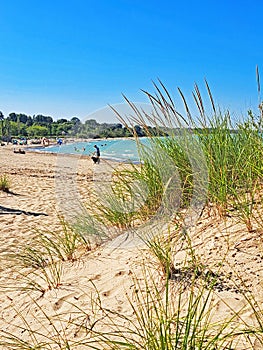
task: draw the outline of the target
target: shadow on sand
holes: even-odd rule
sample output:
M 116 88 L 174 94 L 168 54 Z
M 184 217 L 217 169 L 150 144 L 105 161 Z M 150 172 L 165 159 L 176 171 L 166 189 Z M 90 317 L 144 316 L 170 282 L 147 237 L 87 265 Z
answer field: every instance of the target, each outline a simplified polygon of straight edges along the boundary
M 21 196 L 21 194 L 13 192 L 14 191 L 6 190 L 7 191 L 3 191 L 10 195 L 19 196 Z
M 26 211 L 18 209 L 14 209 L 1 206 L 0 207 L 0 215 L 7 214 L 14 214 L 18 215 L 22 214 L 29 215 L 37 216 L 41 215 L 48 216 L 48 214 L 44 213 L 39 213 Z

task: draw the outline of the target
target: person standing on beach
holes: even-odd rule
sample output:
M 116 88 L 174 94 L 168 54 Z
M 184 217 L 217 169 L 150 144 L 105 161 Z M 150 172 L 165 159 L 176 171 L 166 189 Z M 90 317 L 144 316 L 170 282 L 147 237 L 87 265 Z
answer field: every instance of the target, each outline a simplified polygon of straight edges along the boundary
M 91 157 L 94 163 L 95 165 L 95 163 L 99 164 L 100 160 L 100 150 L 98 146 L 96 145 L 94 145 L 94 148 L 97 150 L 93 153 L 95 154 Z

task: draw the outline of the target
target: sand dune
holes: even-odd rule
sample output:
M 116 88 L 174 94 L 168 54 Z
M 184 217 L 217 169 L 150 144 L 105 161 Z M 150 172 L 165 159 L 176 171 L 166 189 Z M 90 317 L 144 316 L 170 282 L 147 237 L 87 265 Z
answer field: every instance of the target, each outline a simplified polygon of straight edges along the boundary
M 60 335 L 55 332 L 62 329 L 61 338 L 70 338 L 73 343 L 80 339 L 91 337 L 86 331 L 95 319 L 102 320 L 106 317 L 102 310 L 109 310 L 133 318 L 132 302 L 135 302 L 136 282 L 145 280 L 145 266 L 150 267 L 156 283 L 161 285 L 164 281 L 158 263 L 145 246 L 130 244 L 133 239 L 131 235 L 119 246 L 110 242 L 82 255 L 79 260 L 62 262 L 60 266 L 61 280 L 58 287 L 47 291 L 42 295 L 38 291 L 24 292 L 10 288 L 15 280 L 19 284 L 20 274 L 9 266 L 8 254 L 16 252 L 19 246 L 28 244 L 39 231 L 51 230 L 55 232 L 61 230 L 61 223 L 57 214 L 62 213 L 68 221 L 83 209 L 82 204 L 87 203 L 92 194 L 94 167 L 90 159 L 65 156 L 59 158 L 55 155 L 26 152 L 25 155 L 13 153 L 11 145 L 0 148 L 0 158 L 1 174 L 7 174 L 11 181 L 11 193 L 0 192 L 0 218 L 1 236 L 0 257 L 1 261 L 0 294 L 1 311 L 0 322 L 0 329 L 25 340 L 34 342 L 30 334 L 24 330 L 26 323 L 29 328 L 40 333 L 37 341 L 48 341 Z M 262 285 L 263 269 L 261 230 L 256 230 L 252 233 L 247 233 L 245 227 L 234 218 L 229 217 L 223 221 L 216 215 L 205 210 L 198 223 L 189 230 L 195 252 L 207 269 L 218 273 L 218 279 L 213 296 L 214 312 L 212 319 L 217 321 L 234 311 L 241 310 L 240 314 L 247 324 L 256 325 L 255 317 L 247 301 L 237 289 L 245 287 L 241 279 L 245 280 L 251 292 L 257 299 L 259 307 L 263 305 Z M 174 259 L 175 265 L 179 267 L 185 257 L 181 250 L 176 251 L 175 246 Z M 106 330 L 108 326 L 98 321 L 96 331 Z M 179 269 L 172 282 L 176 285 L 180 273 Z M 103 165 L 99 164 L 100 177 L 103 178 Z M 245 345 L 240 343 L 235 348 L 245 349 Z M 255 349 L 261 347 L 255 343 Z M 53 349 L 60 348 L 55 344 Z M 123 320 L 122 327 L 127 321 Z

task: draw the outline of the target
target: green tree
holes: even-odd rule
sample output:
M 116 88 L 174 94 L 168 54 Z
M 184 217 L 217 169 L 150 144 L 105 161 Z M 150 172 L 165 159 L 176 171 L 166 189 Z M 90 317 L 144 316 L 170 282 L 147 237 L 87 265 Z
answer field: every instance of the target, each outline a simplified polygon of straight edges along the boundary
M 144 131 L 141 127 L 142 126 L 136 125 L 135 124 L 134 129 L 138 137 L 140 137 L 145 136 L 145 132 Z
M 3 136 L 3 129 L 4 117 L 4 113 L 3 115 L 2 111 L 0 111 L 0 116 L 1 130 L 1 136 Z
M 28 137 L 29 136 L 38 137 L 42 137 L 48 135 L 49 131 L 47 127 L 39 125 L 33 125 L 27 128 Z
M 93 129 L 93 130 L 97 128 L 99 126 L 99 122 L 98 124 L 97 121 L 93 119 L 89 119 L 91 120 L 87 120 L 86 119 L 85 124 L 88 129 Z
M 48 124 L 51 124 L 53 122 L 53 118 L 49 116 L 45 116 L 40 114 L 36 116 L 33 116 L 33 120 L 34 124 L 38 124 L 39 125 L 44 126 Z
M 20 122 L 24 124 L 26 124 L 28 119 L 28 116 L 25 114 L 19 114 L 18 117 Z
M 12 122 L 17 122 L 17 114 L 13 112 L 11 113 L 9 113 L 9 115 L 7 119 L 11 121 Z
M 57 121 L 58 124 L 63 124 L 68 122 L 68 120 L 63 118 L 59 119 Z
M 70 121 L 74 124 L 81 123 L 79 118 L 77 117 L 72 117 Z
M 11 133 L 10 132 L 11 126 L 10 128 L 10 123 L 11 123 L 9 119 L 7 117 L 4 121 L 3 130 L 3 135 L 10 137 Z
M 33 118 L 30 116 L 28 116 L 26 124 L 28 127 L 33 125 Z
M 73 125 L 71 123 L 67 122 L 68 123 L 63 123 L 58 125 L 56 131 L 56 135 L 59 136 L 64 134 L 62 133 L 64 133 L 68 134 L 70 131 Z
M 18 123 L 13 121 L 10 121 L 9 128 L 9 132 L 11 136 L 18 136 Z

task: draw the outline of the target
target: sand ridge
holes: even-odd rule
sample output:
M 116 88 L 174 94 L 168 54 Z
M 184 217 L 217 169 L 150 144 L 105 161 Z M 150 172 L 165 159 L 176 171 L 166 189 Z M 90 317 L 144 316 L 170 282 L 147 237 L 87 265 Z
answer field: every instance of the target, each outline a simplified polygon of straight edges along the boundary
M 7 174 L 11 181 L 11 193 L 0 192 L 0 223 L 1 239 L 0 256 L 1 260 L 0 297 L 1 306 L 0 329 L 21 337 L 30 338 L 23 329 L 25 320 L 17 316 L 19 311 L 26 315 L 30 327 L 35 330 L 47 332 L 51 336 L 54 332 L 54 324 L 58 327 L 67 327 L 67 336 L 74 335 L 73 340 L 80 339 L 85 335 L 85 327 L 80 326 L 82 322 L 92 323 L 96 317 L 101 318 L 105 317 L 101 309 L 109 309 L 130 317 L 135 315 L 128 300 L 133 301 L 136 288 L 134 280 L 141 281 L 145 278 L 144 264 L 152 268 L 158 282 L 162 283 L 162 276 L 158 272 L 158 263 L 145 247 L 129 245 L 131 236 L 118 248 L 111 242 L 85 254 L 75 262 L 62 262 L 62 281 L 59 288 L 46 291 L 43 296 L 38 292 L 23 293 L 4 289 L 3 284 L 8 285 L 11 277 L 18 278 L 16 274 L 8 268 L 7 254 L 15 252 L 18 246 L 31 240 L 38 230 L 61 230 L 61 224 L 57 216 L 62 206 L 57 192 L 63 191 L 63 184 L 57 185 L 56 181 L 58 165 L 57 155 L 26 152 L 26 154 L 14 154 L 12 146 L 5 146 L 0 148 L 0 158 L 1 174 Z M 234 310 L 242 310 L 241 314 L 248 324 L 256 324 L 250 305 L 235 287 L 242 277 L 257 299 L 259 307 L 262 307 L 263 298 L 262 291 L 263 263 L 261 233 L 260 228 L 249 234 L 244 225 L 238 223 L 234 217 L 223 220 L 217 216 L 205 211 L 199 221 L 190 231 L 193 247 L 203 264 L 213 271 L 220 271 L 222 280 L 215 289 L 214 302 L 216 306 L 215 319 L 217 320 Z M 63 161 L 59 160 L 59 169 L 67 180 L 64 185 L 73 184 L 74 190 L 78 189 L 78 196 L 83 203 L 89 201 L 93 180 L 94 166 L 89 158 L 74 159 L 63 155 Z M 184 258 L 179 250 L 174 256 L 175 264 L 180 264 Z M 234 284 L 227 283 L 234 271 Z M 83 314 L 78 314 L 76 310 L 86 310 L 86 320 Z M 63 326 L 58 318 L 58 314 L 64 317 Z M 71 211 L 75 201 L 69 201 Z M 77 321 L 71 322 L 75 316 Z M 49 326 L 52 319 L 53 326 Z M 241 344 L 238 348 L 243 349 Z M 71 188 L 67 187 L 69 193 Z

